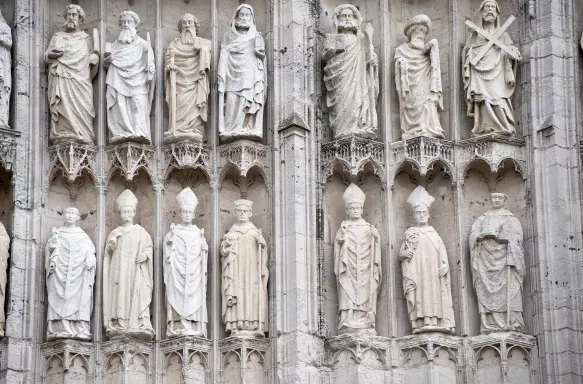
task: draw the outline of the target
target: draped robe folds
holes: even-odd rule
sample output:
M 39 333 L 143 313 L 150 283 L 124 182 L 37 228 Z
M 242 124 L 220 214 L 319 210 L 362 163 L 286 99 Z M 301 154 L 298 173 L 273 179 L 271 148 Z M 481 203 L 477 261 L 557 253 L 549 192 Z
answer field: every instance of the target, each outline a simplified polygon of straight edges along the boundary
M 195 37 L 195 44 L 184 44 L 181 38 L 176 38 L 169 46 L 167 52 L 172 49 L 175 53 L 174 64 L 176 68 L 176 95 L 171 94 L 171 86 L 169 73 L 166 77 L 166 101 L 171 108 L 172 98 L 176 96 L 176 126 L 173 131 L 168 130 L 165 134 L 166 140 L 176 140 L 182 137 L 190 137 L 203 142 L 205 138 L 204 125 L 208 118 L 208 105 L 207 101 L 210 90 L 210 40 Z M 166 66 L 170 64 L 170 57 L 167 53 L 165 62 Z
M 4 336 L 5 318 L 5 309 L 4 307 L 6 290 L 7 278 L 7 273 L 9 253 L 10 239 L 5 229 L 4 225 L 0 221 L 0 336 Z
M 480 314 L 487 314 L 487 325 L 482 318 L 482 332 L 491 328 L 501 330 L 507 330 L 512 329 L 524 332 L 522 296 L 525 267 L 524 251 L 522 246 L 523 238 L 522 226 L 516 217 L 509 211 L 505 209 L 487 211 L 474 222 L 469 240 L 471 253 L 471 265 L 473 277 L 473 283 L 477 294 Z M 510 314 L 506 313 L 510 309 Z
M 115 243 L 113 251 L 106 247 L 103 270 L 104 281 L 103 286 L 103 309 L 105 326 L 108 331 L 130 331 L 152 333 L 149 307 L 152 299 L 153 279 L 153 265 L 152 261 L 153 249 L 152 239 L 146 230 L 140 226 L 135 224 L 127 227 L 121 226 L 112 231 L 108 237 L 106 245 L 111 241 Z
M 168 335 L 195 334 L 206 336 L 207 313 L 206 296 L 208 252 L 206 246 L 206 241 L 202 232 L 195 224 L 189 227 L 180 225 L 171 225 L 171 229 L 164 238 L 164 281 L 166 289 Z
M 56 244 L 52 245 L 52 241 L 48 242 L 46 248 L 46 283 L 48 295 L 48 309 L 47 313 L 48 327 L 47 331 L 48 337 L 89 338 L 89 324 L 91 316 L 93 302 L 92 298 L 95 273 L 96 249 L 88 235 L 80 227 L 61 227 L 58 231 Z M 49 267 L 52 262 L 55 266 L 54 271 L 49 274 Z M 89 269 L 85 268 L 87 264 L 94 266 Z
M 149 68 L 155 65 L 153 51 L 149 43 L 136 35 L 134 41 L 126 44 L 116 40 L 112 45 L 112 61 L 107 72 L 106 82 L 107 86 L 107 118 L 110 135 L 110 142 L 115 143 L 125 141 L 151 143 L 150 120 L 150 109 L 155 85 L 155 81 L 149 77 Z
M 439 112 L 443 110 L 442 99 L 442 89 L 438 47 L 436 43 L 430 47 L 430 52 L 426 53 L 423 49 L 415 49 L 408 42 L 398 47 L 395 52 L 395 77 L 397 91 L 399 95 L 401 127 L 404 140 L 421 135 L 426 136 L 444 138 L 444 133 L 439 120 Z
M 376 101 L 379 93 L 378 72 L 377 67 L 371 67 L 367 62 L 374 52 L 369 52 L 370 44 L 367 37 L 360 32 L 356 35 L 334 34 L 327 35 L 323 54 L 324 58 L 329 57 L 324 68 L 324 81 L 327 93 L 326 100 L 329 111 L 330 125 L 334 133 L 334 139 L 340 139 L 353 135 L 361 137 L 375 139 L 378 135 L 378 122 L 376 110 Z M 345 50 L 339 54 L 335 52 L 340 48 Z
M 0 15 L 0 127 L 8 127 L 9 111 L 12 83 L 11 73 L 12 67 L 11 56 L 12 38 L 10 25 L 9 27 Z
M 83 31 L 73 32 L 74 33 L 58 32 L 52 37 L 44 59 L 48 64 L 48 95 L 51 118 L 50 138 L 55 143 L 70 141 L 93 145 L 95 137 L 93 127 L 93 121 L 95 114 L 93 102 L 93 92 L 92 79 L 96 71 L 92 71 L 89 60 L 93 50 L 93 43 L 91 37 Z M 63 50 L 63 55 L 56 59 L 49 59 L 47 54 L 54 49 Z
M 334 246 L 335 264 L 334 270 L 338 280 L 339 327 L 340 333 L 348 332 L 359 329 L 364 330 L 375 330 L 376 305 L 381 279 L 381 262 L 380 245 L 371 234 L 372 226 L 362 219 L 357 222 L 345 221 L 340 225 L 347 229 L 344 236 L 341 229 L 337 232 Z
M 268 303 L 267 290 L 268 273 L 267 264 L 267 250 L 256 241 L 261 232 L 254 224 L 248 222 L 243 224 L 234 224 L 228 233 L 224 236 L 221 244 L 222 266 L 222 308 L 223 320 L 227 331 L 251 331 L 257 335 L 263 336 L 268 329 L 268 316 L 267 307 Z M 231 306 L 226 305 L 229 299 L 235 299 L 236 303 Z
M 445 265 L 449 266 L 445 245 L 437 232 L 429 225 L 428 227 L 411 227 L 405 233 L 405 239 L 410 238 L 417 239 L 414 246 L 406 240 L 402 243 L 400 254 L 403 259 L 408 249 L 414 250 L 411 260 L 404 258 L 401 263 L 403 278 L 403 285 L 410 321 L 414 322 L 429 317 L 438 317 L 437 327 L 453 330 L 455 323 L 451 290 L 450 275 L 449 271 L 444 277 L 439 277 L 439 268 Z
M 515 89 L 515 61 L 505 52 L 495 44 L 489 48 L 486 54 L 473 66 L 470 61 L 478 55 L 488 42 L 485 38 L 476 32 L 470 35 L 467 41 L 462 54 L 463 64 L 463 79 L 466 98 L 468 116 L 474 116 L 474 126 L 472 132 L 475 135 L 491 133 L 513 134 L 515 130 L 515 121 L 511 98 Z M 509 34 L 505 32 L 500 37 L 500 41 L 510 48 L 514 46 Z M 492 31 L 492 36 L 497 32 Z
M 267 77 L 265 58 L 258 57 L 255 51 L 265 46 L 263 38 L 253 25 L 246 34 L 240 34 L 232 24 L 230 29 L 226 32 L 222 44 L 218 66 L 219 88 L 219 97 L 224 97 L 224 122 L 218 126 L 221 139 L 226 140 L 238 138 L 262 139 L 263 134 L 263 110 L 267 93 Z

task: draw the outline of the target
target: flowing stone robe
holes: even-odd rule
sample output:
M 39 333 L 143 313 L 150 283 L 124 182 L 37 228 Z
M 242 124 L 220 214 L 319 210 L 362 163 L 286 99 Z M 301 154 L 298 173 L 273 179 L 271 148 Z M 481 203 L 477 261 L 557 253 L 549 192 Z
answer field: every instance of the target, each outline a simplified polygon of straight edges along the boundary
M 90 322 L 93 302 L 92 298 L 95 275 L 96 249 L 88 235 L 79 227 L 62 227 L 58 229 L 53 228 L 53 235 L 46 245 L 46 284 L 48 296 L 47 331 L 47 339 L 64 338 L 69 338 L 85 340 L 90 340 Z M 55 264 L 54 272 L 50 273 L 49 269 L 51 263 Z M 86 269 L 86 264 L 93 265 L 90 269 Z
M 426 227 L 411 227 L 405 233 L 405 239 L 402 244 L 400 251 L 404 293 L 406 298 L 410 322 L 421 322 L 418 329 L 422 328 L 424 317 L 438 317 L 437 327 L 453 331 L 455 324 L 450 278 L 450 271 L 443 277 L 439 277 L 439 268 L 445 265 L 449 266 L 445 245 L 439 235 L 431 225 Z M 406 251 L 412 249 L 414 253 L 410 261 L 405 257 Z
M 263 336 L 268 329 L 268 307 L 267 284 L 268 279 L 267 258 L 267 250 L 259 244 L 257 240 L 261 235 L 260 231 L 251 221 L 243 224 L 235 223 L 224 237 L 221 244 L 222 268 L 222 307 L 223 321 L 227 330 L 235 334 L 239 331 L 249 331 L 258 336 Z M 235 299 L 236 303 L 231 306 L 226 305 L 229 299 Z
M 204 237 L 204 232 L 195 225 L 187 226 L 180 224 L 176 225 L 172 224 L 170 230 L 164 238 L 164 281 L 166 288 L 167 320 L 168 325 L 167 336 L 184 335 L 199 335 L 206 336 L 207 317 L 206 296 L 208 252 L 208 246 Z
M 343 221 L 336 235 L 334 246 L 335 264 L 334 269 L 338 282 L 339 318 L 339 333 L 353 332 L 361 330 L 375 332 L 376 303 L 382 275 L 380 246 L 371 233 L 372 225 L 361 219 L 356 222 L 350 221 Z M 345 234 L 341 229 L 345 227 Z
M 92 79 L 97 72 L 97 66 L 90 66 L 90 57 L 93 51 L 93 42 L 91 37 L 83 31 L 73 32 L 58 32 L 52 37 L 45 55 L 45 61 L 48 65 L 48 86 L 47 90 L 51 117 L 50 139 L 55 143 L 70 141 L 93 145 L 95 137 L 93 127 L 93 120 L 95 116 L 93 101 L 93 92 Z M 59 49 L 63 51 L 63 55 L 56 59 L 49 59 L 47 53 L 54 49 Z
M 491 133 L 499 133 L 509 135 L 515 134 L 515 123 L 513 107 L 511 101 L 515 88 L 515 76 L 516 62 L 497 46 L 493 45 L 474 67 L 470 62 L 489 41 L 476 32 L 472 32 L 468 39 L 462 53 L 463 67 L 463 79 L 466 98 L 468 116 L 474 116 L 474 126 L 471 132 L 475 135 Z M 500 37 L 500 41 L 511 49 L 513 43 L 508 33 L 504 32 Z
M 266 61 L 256 55 L 255 50 L 266 47 L 263 38 L 256 28 L 254 23 L 246 34 L 242 34 L 237 31 L 233 21 L 229 29 L 225 34 L 221 48 L 220 57 L 218 65 L 219 89 L 219 97 L 224 97 L 224 120 L 219 119 L 219 133 L 222 140 L 231 140 L 239 138 L 262 139 L 263 133 L 263 111 L 267 94 L 267 80 Z
M 175 53 L 174 64 L 177 68 L 176 75 L 176 95 L 171 94 L 170 74 L 166 75 L 166 101 L 170 109 L 172 102 L 172 97 L 176 97 L 176 126 L 173 131 L 169 130 L 165 134 L 166 141 L 179 140 L 183 138 L 193 138 L 199 141 L 204 141 L 205 137 L 204 126 L 208 118 L 208 97 L 210 90 L 210 65 L 211 59 L 210 40 L 198 37 L 194 38 L 195 44 L 184 44 L 179 36 L 168 47 L 165 63 L 166 66 L 170 64 L 170 56 L 168 52 L 172 49 Z
M 108 237 L 106 244 L 115 243 L 113 250 L 106 246 L 103 269 L 103 304 L 104 322 L 108 332 L 154 333 L 151 325 L 149 307 L 152 299 L 153 281 L 153 245 L 151 237 L 145 229 L 139 225 L 135 224 L 127 227 L 121 226 L 112 231 Z M 123 322 L 124 326 L 119 325 L 119 321 Z
M 469 239 L 471 254 L 471 265 L 473 277 L 473 283 L 477 294 L 480 314 L 486 318 L 482 318 L 481 328 L 483 332 L 502 330 L 513 330 L 524 332 L 525 328 L 523 317 L 523 283 L 525 272 L 525 263 L 523 245 L 523 233 L 521 224 L 511 212 L 505 209 L 487 211 L 474 222 Z
M 431 44 L 429 54 L 422 49 L 414 49 L 408 42 L 401 45 L 395 50 L 395 79 L 400 105 L 400 117 L 402 136 L 404 140 L 419 136 L 425 136 L 443 138 L 444 134 L 439 118 L 439 112 L 443 110 L 441 77 L 438 45 L 436 40 L 432 40 L 428 43 Z
M 12 39 L 10 26 L 6 23 L 1 14 L 0 15 L 0 127 L 8 128 L 11 91 L 12 84 L 11 71 L 12 67 L 11 56 Z
M 378 135 L 378 120 L 376 110 L 376 101 L 379 93 L 378 68 L 370 66 L 368 62 L 374 52 L 370 52 L 369 38 L 359 30 L 358 35 L 332 34 L 327 35 L 324 47 L 323 56 L 327 62 L 324 68 L 324 81 L 327 93 L 326 100 L 329 111 L 330 125 L 334 133 L 334 139 L 340 139 L 353 135 L 366 138 L 375 139 Z M 342 53 L 335 53 L 339 49 L 345 49 Z
M 107 118 L 110 135 L 110 143 L 116 143 L 124 141 L 131 141 L 147 143 L 151 143 L 150 120 L 150 109 L 154 91 L 155 81 L 149 74 L 148 69 L 155 65 L 153 49 L 148 42 L 136 35 L 133 42 L 126 44 L 116 40 L 112 45 L 112 61 L 107 72 L 106 82 L 107 86 Z
M 5 229 L 4 225 L 0 221 L 0 336 L 4 336 L 5 326 L 5 309 L 4 307 L 6 290 L 7 278 L 7 274 L 9 253 L 10 239 Z

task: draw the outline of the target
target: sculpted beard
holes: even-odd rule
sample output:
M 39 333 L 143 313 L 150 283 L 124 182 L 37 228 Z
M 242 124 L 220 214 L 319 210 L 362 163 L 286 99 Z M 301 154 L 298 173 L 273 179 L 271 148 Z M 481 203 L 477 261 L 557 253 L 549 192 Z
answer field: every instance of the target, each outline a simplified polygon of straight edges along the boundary
M 351 21 L 340 21 L 338 25 L 338 30 L 341 31 L 346 31 L 357 32 L 358 28 L 355 22 Z
M 182 43 L 190 45 L 194 45 L 194 40 L 195 32 L 193 28 L 187 27 L 183 27 L 182 31 L 182 35 L 181 39 Z
M 237 21 L 235 24 L 236 29 L 239 30 L 239 29 L 248 30 L 250 29 L 250 23 L 246 21 L 242 20 L 244 21 Z
M 77 29 L 77 28 L 79 24 L 77 21 L 73 20 L 67 20 L 64 24 L 64 28 L 69 29 Z
M 126 27 L 120 31 L 119 40 L 123 43 L 130 43 L 134 41 L 137 31 L 135 27 Z
M 425 45 L 425 42 L 422 34 L 414 34 L 411 36 L 411 40 L 410 43 L 413 48 L 418 49 L 424 49 Z

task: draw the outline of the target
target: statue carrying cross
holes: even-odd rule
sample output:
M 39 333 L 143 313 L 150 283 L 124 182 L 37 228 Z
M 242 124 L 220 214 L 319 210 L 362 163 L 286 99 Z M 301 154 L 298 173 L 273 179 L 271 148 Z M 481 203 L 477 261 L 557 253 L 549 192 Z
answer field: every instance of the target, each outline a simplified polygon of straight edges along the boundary
M 463 51 L 463 79 L 468 115 L 474 117 L 474 125 L 472 132 L 474 136 L 494 133 L 512 136 L 515 132 L 515 120 L 511 100 L 515 87 L 515 74 L 517 62 L 522 61 L 522 56 L 519 50 L 513 43 L 509 35 L 506 31 L 511 24 L 516 19 L 512 16 L 500 27 L 500 8 L 495 0 L 484 0 L 480 7 L 481 19 L 479 25 L 465 21 L 471 31 Z

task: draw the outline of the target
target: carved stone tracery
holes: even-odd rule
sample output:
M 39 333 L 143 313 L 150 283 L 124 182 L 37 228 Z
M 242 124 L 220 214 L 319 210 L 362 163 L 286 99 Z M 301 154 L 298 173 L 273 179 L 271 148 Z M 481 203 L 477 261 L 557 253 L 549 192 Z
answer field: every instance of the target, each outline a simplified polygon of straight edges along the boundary
M 372 166 L 374 174 L 382 180 L 385 180 L 385 167 L 384 144 L 377 141 L 352 136 L 348 138 L 338 140 L 323 144 L 321 150 L 321 162 L 322 176 L 326 181 L 333 173 L 336 165 L 340 164 L 349 175 L 354 178 L 365 169 L 367 165 Z
M 144 169 L 154 181 L 156 178 L 154 152 L 154 147 L 144 144 L 138 144 L 130 142 L 112 146 L 107 149 L 108 168 L 110 178 L 118 169 L 124 177 L 126 181 L 132 181 L 140 169 Z
M 10 129 L 4 128 L 0 128 L 0 166 L 1 166 L 8 170 L 12 170 L 12 168 L 16 160 L 16 145 L 17 147 L 16 139 L 20 136 L 20 132 Z

